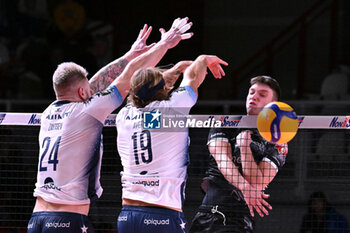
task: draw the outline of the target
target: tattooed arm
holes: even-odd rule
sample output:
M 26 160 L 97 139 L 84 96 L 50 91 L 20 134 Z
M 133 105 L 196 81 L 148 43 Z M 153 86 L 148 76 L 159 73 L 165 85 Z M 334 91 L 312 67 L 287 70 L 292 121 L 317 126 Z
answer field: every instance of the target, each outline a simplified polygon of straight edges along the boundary
M 125 55 L 118 59 L 112 62 L 105 66 L 96 73 L 89 81 L 92 90 L 96 93 L 102 91 L 108 87 L 123 71 L 129 62 L 140 55 L 146 52 L 156 44 L 154 43 L 148 46 L 147 47 L 146 42 L 153 28 L 145 24 L 143 28 L 140 32 L 136 40 L 129 51 Z
M 95 93 L 102 91 L 108 87 L 113 81 L 115 79 L 121 74 L 128 63 L 129 61 L 127 58 L 121 57 L 101 69 L 89 80 L 91 88 Z
M 127 66 L 119 78 L 113 81 L 112 85 L 115 85 L 118 89 L 123 99 L 128 94 L 130 87 L 130 82 L 131 78 L 135 71 L 141 68 L 154 67 L 162 58 L 168 50 L 174 47 L 182 40 L 188 39 L 192 37 L 194 33 L 185 33 L 192 27 L 192 22 L 188 22 L 188 16 L 182 19 L 178 18 L 174 20 L 172 27 L 166 32 L 162 27 L 160 30 L 161 34 L 161 40 L 153 47 L 147 52 L 132 60 Z

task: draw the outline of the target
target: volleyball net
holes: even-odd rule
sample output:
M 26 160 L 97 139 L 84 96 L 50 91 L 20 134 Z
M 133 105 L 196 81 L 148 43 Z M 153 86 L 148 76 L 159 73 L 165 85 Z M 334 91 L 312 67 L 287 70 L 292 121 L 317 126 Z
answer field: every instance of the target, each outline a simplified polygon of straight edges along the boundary
M 256 232 L 299 232 L 304 218 L 310 209 L 309 200 L 314 193 L 324 193 L 328 202 L 344 219 L 334 218 L 329 220 L 334 226 L 339 228 L 342 221 L 350 218 L 350 130 L 350 116 L 339 115 L 335 116 L 318 116 L 307 115 L 298 117 L 299 123 L 299 130 L 296 136 L 288 145 L 288 153 L 285 165 L 280 170 L 265 192 L 270 194 L 268 201 L 273 207 L 269 215 L 263 218 L 255 217 Z M 0 232 L 7 232 L 11 231 L 25 232 L 35 201 L 32 195 L 36 178 L 39 150 L 38 137 L 41 113 L 8 113 L 2 112 L 0 116 L 0 201 L 1 205 L 0 216 Z M 228 128 L 256 128 L 256 118 L 242 115 L 191 115 L 191 118 L 203 123 L 189 123 L 191 142 L 189 152 L 191 163 L 188 169 L 188 177 L 184 210 L 185 216 L 190 223 L 202 201 L 203 195 L 201 188 L 202 179 L 205 175 L 209 160 L 207 143 L 209 130 L 212 126 L 208 121 L 219 121 Z M 115 226 L 117 218 L 121 208 L 121 193 L 120 172 L 122 168 L 116 147 L 115 115 L 111 114 L 105 121 L 105 126 L 103 130 L 104 150 L 101 172 L 101 183 L 104 189 L 101 199 L 92 205 L 90 213 L 90 218 L 97 232 L 116 232 Z M 309 222 L 305 224 L 311 225 L 316 223 Z

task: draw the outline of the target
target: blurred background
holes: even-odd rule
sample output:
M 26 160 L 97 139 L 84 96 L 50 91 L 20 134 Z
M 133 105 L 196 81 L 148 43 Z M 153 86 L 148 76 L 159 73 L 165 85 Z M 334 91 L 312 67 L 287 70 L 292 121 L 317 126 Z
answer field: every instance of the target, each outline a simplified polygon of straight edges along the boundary
M 292 105 L 298 114 L 325 115 L 348 115 L 350 102 L 350 0 L 296 0 L 292 1 L 270 0 L 248 0 L 244 1 L 216 0 L 121 1 L 117 0 L 0 0 L 0 112 L 42 112 L 55 97 L 52 86 L 52 75 L 58 64 L 65 61 L 73 61 L 85 67 L 89 73 L 89 79 L 100 68 L 127 52 L 145 23 L 154 27 L 148 44 L 160 40 L 159 27 L 169 28 L 175 18 L 188 16 L 193 23 L 194 38 L 182 42 L 175 48 L 169 51 L 159 65 L 173 64 L 181 60 L 195 59 L 199 54 L 214 54 L 228 62 L 229 66 L 225 67 L 226 77 L 216 81 L 210 74 L 199 90 L 199 101 L 191 112 L 205 114 L 245 114 L 244 104 L 251 76 L 268 75 L 278 79 L 282 89 L 282 100 Z M 274 209 L 266 218 L 255 217 L 257 232 L 300 233 L 303 217 L 311 208 L 311 195 L 316 192 L 323 192 L 328 202 L 350 221 L 350 134 L 345 130 L 301 130 L 289 145 L 288 161 L 267 190 L 271 195 L 270 202 Z M 32 196 L 35 181 L 38 155 L 38 126 L 0 126 L 0 233 L 25 232 L 35 200 Z M 104 193 L 101 199 L 92 206 L 91 218 L 97 232 L 115 232 L 116 217 L 121 208 L 120 163 L 115 144 L 116 133 L 114 128 L 104 128 L 104 154 L 101 177 Z M 191 139 L 189 177 L 186 194 L 185 215 L 190 222 L 203 197 L 199 187 L 206 168 L 208 153 L 206 146 L 207 129 L 190 129 Z M 349 232 L 328 230 L 327 232 Z
M 350 33 L 348 29 L 350 22 L 350 2 L 343 0 L 308 0 L 280 1 L 276 0 L 262 1 L 257 0 L 241 1 L 221 0 L 217 1 L 201 0 L 152 1 L 82 0 L 16 0 L 10 1 L 0 0 L 0 100 L 40 99 L 52 100 L 54 96 L 51 80 L 53 72 L 59 63 L 66 61 L 73 61 L 85 67 L 91 76 L 101 67 L 126 53 L 137 36 L 144 23 L 152 25 L 154 29 L 149 39 L 149 43 L 160 40 L 158 29 L 162 27 L 169 29 L 174 18 L 188 16 L 194 24 L 192 28 L 195 36 L 190 40 L 184 41 L 168 53 L 159 65 L 171 64 L 183 59 L 194 59 L 201 54 L 215 54 L 228 62 L 229 66 L 225 68 L 227 77 L 219 81 L 209 77 L 200 90 L 200 100 L 243 100 L 252 75 L 265 74 L 275 77 L 281 84 L 284 99 L 304 100 L 325 98 L 324 95 L 330 95 L 334 98 L 345 98 L 349 93 Z M 334 79 L 335 84 L 327 77 L 332 74 L 338 74 Z

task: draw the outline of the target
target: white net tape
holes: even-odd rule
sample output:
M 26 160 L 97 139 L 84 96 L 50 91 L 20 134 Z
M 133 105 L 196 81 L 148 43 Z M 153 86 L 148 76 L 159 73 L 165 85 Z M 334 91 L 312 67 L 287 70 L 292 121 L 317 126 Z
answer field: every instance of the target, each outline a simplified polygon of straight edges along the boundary
M 189 115 L 185 117 L 189 120 L 188 128 L 209 128 L 215 126 L 215 127 L 236 128 L 256 128 L 256 116 L 238 115 Z M 350 116 L 324 116 L 306 115 L 304 116 L 298 116 L 299 124 L 299 129 L 350 129 Z M 41 113 L 10 113 L 0 112 L 0 125 L 39 126 L 41 121 Z M 116 114 L 110 114 L 106 119 L 103 126 L 110 127 L 115 127 L 115 122 Z M 174 120 L 174 116 L 172 116 L 171 120 Z M 179 116 L 182 120 L 184 116 Z M 166 114 L 163 118 L 167 118 Z M 221 124 L 214 124 L 217 122 Z

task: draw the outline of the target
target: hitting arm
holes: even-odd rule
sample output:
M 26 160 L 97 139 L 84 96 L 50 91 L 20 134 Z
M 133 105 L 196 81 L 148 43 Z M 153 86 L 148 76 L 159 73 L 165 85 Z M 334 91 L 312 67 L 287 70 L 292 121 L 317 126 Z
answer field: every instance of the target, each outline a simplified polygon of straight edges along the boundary
M 184 74 L 184 77 L 180 85 L 181 86 L 189 85 L 196 93 L 198 97 L 198 88 L 202 83 L 204 80 L 207 73 L 207 67 L 210 69 L 215 78 L 217 78 L 221 79 L 222 76 L 226 76 L 220 64 L 227 66 L 229 64 L 227 63 L 216 56 L 208 55 L 201 55 L 187 68 Z
M 191 65 L 193 61 L 181 61 L 176 64 L 176 65 L 169 69 L 163 72 L 163 77 L 167 87 L 170 89 L 172 89 L 177 80 L 182 73 Z

